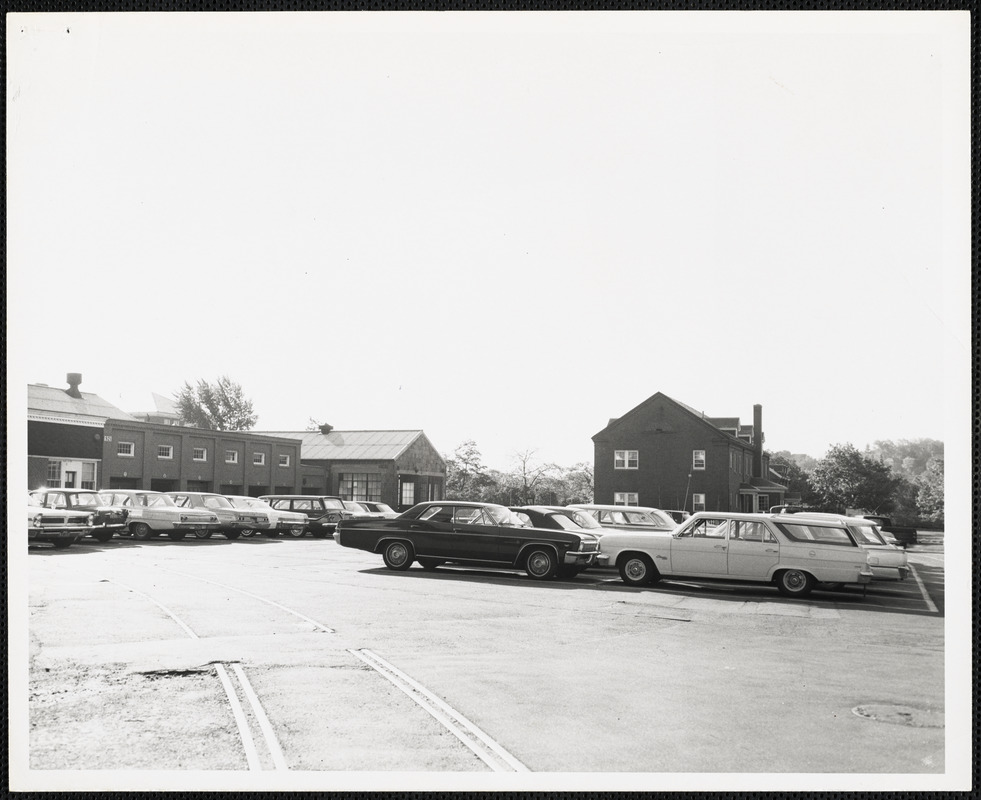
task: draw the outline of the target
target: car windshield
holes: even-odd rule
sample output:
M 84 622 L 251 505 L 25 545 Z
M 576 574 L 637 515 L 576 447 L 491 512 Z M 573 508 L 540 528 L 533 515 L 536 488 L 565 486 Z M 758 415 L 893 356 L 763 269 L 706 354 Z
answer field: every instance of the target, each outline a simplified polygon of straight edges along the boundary
M 859 544 L 874 545 L 881 546 L 885 544 L 884 540 L 880 536 L 876 527 L 871 525 L 854 525 L 850 526 L 852 532 Z
M 28 498 L 28 505 L 35 507 L 43 507 L 43 496 L 31 494 Z
M 324 508 L 337 509 L 344 510 L 344 504 L 341 500 L 334 498 L 321 498 Z
M 385 513 L 395 513 L 393 509 L 388 505 L 384 503 L 374 503 L 372 504 L 375 510 L 375 511 Z
M 656 520 L 649 512 L 631 511 L 622 512 L 627 524 L 636 525 L 655 525 L 659 524 L 659 520 Z
M 673 518 L 666 512 L 659 510 L 652 510 L 647 513 L 653 520 L 657 524 L 661 525 L 665 527 L 674 528 L 676 524 Z
M 367 512 L 369 511 L 368 507 L 358 502 L 354 501 L 343 501 L 344 506 L 349 510 L 359 512 Z
M 233 507 L 229 500 L 222 496 L 214 495 L 204 496 L 203 501 L 204 505 L 208 508 L 220 508 L 227 509 Z
M 73 493 L 68 495 L 73 506 L 86 507 L 95 507 L 99 505 L 99 499 L 97 495 L 84 493 L 77 494 Z
M 586 529 L 602 529 L 602 527 L 596 519 L 589 514 L 582 511 L 570 510 L 561 512 L 572 519 L 577 526 Z
M 567 530 L 576 530 L 581 528 L 572 518 L 561 512 L 556 512 L 546 515 L 550 518 L 553 519 L 558 526 Z
M 101 502 L 107 505 L 133 505 L 129 497 L 125 495 L 117 494 L 107 492 L 103 492 L 99 494 Z

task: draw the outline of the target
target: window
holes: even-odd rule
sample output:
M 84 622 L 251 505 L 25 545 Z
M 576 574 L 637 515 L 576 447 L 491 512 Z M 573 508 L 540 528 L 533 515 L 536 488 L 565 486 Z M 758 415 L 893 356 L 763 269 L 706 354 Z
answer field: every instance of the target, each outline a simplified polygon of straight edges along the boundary
M 764 542 L 771 543 L 775 542 L 775 538 L 763 522 L 737 521 L 733 521 L 731 539 L 736 539 L 749 542 Z
M 290 455 L 286 454 L 279 455 L 278 463 L 280 467 L 290 467 Z
M 94 490 L 96 487 L 96 464 L 92 462 L 85 462 L 82 464 L 81 483 L 80 488 Z
M 49 460 L 47 471 L 47 485 L 50 487 L 61 487 L 61 461 L 55 460 Z
M 225 450 L 225 464 L 237 464 L 239 461 L 239 455 L 238 451 L 234 450 Z
M 628 492 L 616 492 L 614 495 L 614 505 L 634 506 L 638 505 L 639 500 L 638 497 L 638 493 Z
M 696 538 L 725 538 L 728 525 L 728 520 L 715 518 L 706 518 L 698 520 L 689 527 L 684 533 L 684 535 Z
M 415 504 L 414 497 L 415 483 L 406 481 L 401 484 L 401 495 L 400 504 L 408 506 Z
M 693 512 L 704 511 L 706 502 L 704 493 L 692 493 Z
M 157 455 L 158 459 L 173 459 L 173 445 L 158 445 L 157 450 Z
M 692 470 L 705 470 L 706 464 L 705 450 L 692 450 Z
M 758 504 L 757 506 L 759 513 L 764 513 L 768 512 L 769 508 L 769 496 L 761 494 L 757 499 Z
M 343 499 L 357 501 L 372 501 L 377 502 L 381 500 L 381 475 L 377 473 L 341 473 L 339 477 L 339 494 Z M 438 499 L 433 496 L 429 499 Z
M 207 461 L 207 448 L 201 447 L 195 447 L 192 451 L 192 459 L 195 461 Z
M 132 442 L 121 442 L 123 441 L 117 443 L 117 456 L 124 457 L 134 457 L 135 453 L 135 444 Z
M 639 458 L 638 455 L 639 451 L 635 450 L 615 450 L 614 469 L 638 469 Z
M 842 527 L 836 527 L 802 524 L 777 523 L 778 527 L 791 539 L 799 542 L 828 544 L 846 546 L 855 546 L 847 531 Z
M 253 457 L 252 461 L 253 465 L 257 466 L 261 466 L 265 464 L 265 454 L 257 452 L 253 453 Z

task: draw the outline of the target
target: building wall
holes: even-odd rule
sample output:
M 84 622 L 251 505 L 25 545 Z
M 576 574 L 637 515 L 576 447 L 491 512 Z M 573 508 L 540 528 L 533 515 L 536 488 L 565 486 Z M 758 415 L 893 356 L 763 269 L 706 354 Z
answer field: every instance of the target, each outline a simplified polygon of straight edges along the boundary
M 99 427 L 28 421 L 28 431 L 27 448 L 30 456 L 48 456 L 57 458 L 90 459 L 101 459 L 103 451 L 102 441 L 103 429 Z
M 409 509 L 413 504 L 429 500 L 437 500 L 445 498 L 446 468 L 445 461 L 425 437 L 420 436 L 400 455 L 395 464 L 395 503 L 389 503 L 399 511 Z M 411 485 L 411 491 L 406 487 Z
M 705 509 L 713 512 L 738 509 L 738 487 L 743 475 L 730 467 L 730 451 L 734 449 L 753 455 L 750 446 L 744 448 L 689 414 L 666 398 L 655 397 L 649 405 L 618 421 L 614 427 L 594 436 L 594 502 L 613 503 L 616 492 L 636 492 L 639 505 L 671 509 L 692 509 L 692 495 L 705 494 Z M 614 455 L 616 450 L 638 450 L 638 469 L 614 469 Z M 705 450 L 705 470 L 693 469 L 694 450 Z
M 185 427 L 109 420 L 106 424 L 102 455 L 103 463 L 102 484 L 107 487 L 133 486 L 139 488 L 161 490 L 193 490 L 258 495 L 271 492 L 296 493 L 300 486 L 300 440 L 283 439 L 240 432 L 211 431 Z M 132 444 L 133 456 L 120 455 L 119 448 L 124 441 Z M 160 446 L 172 447 L 172 458 L 164 458 L 159 451 Z M 194 459 L 194 448 L 202 448 L 207 451 L 204 460 Z M 236 463 L 228 463 L 225 456 L 228 451 L 236 453 Z M 279 456 L 288 456 L 289 466 L 279 466 Z M 263 464 L 254 464 L 255 453 L 262 453 Z

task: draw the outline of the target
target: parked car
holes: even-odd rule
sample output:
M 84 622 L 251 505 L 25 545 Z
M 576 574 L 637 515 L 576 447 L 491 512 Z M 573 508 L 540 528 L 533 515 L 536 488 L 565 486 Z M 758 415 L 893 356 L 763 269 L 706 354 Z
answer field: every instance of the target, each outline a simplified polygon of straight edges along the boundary
M 67 509 L 52 509 L 34 504 L 29 500 L 27 505 L 28 543 L 48 543 L 59 549 L 67 548 L 90 532 L 94 523 L 94 517 L 92 513 Z
M 882 533 L 887 537 L 887 541 L 891 539 L 890 543 L 894 543 L 902 547 L 917 543 L 917 531 L 915 527 L 895 525 L 890 517 L 872 514 L 868 514 L 863 516 L 863 518 L 871 521 L 878 525 Z
M 854 539 L 860 547 L 868 551 L 868 561 L 872 570 L 873 580 L 905 580 L 909 574 L 908 558 L 905 550 L 895 544 L 887 542 L 877 524 L 866 518 L 826 513 L 802 512 L 794 515 L 794 520 L 811 519 L 831 520 L 847 526 Z
M 139 540 L 147 540 L 157 535 L 166 534 L 172 541 L 182 541 L 190 531 L 200 536 L 199 531 L 213 531 L 219 526 L 218 516 L 211 512 L 179 508 L 170 497 L 163 493 L 149 490 L 112 489 L 99 491 L 106 504 L 123 506 L 128 510 L 127 531 L 120 535 L 127 535 Z
M 671 517 L 658 509 L 644 507 L 594 504 L 574 504 L 569 507 L 584 510 L 594 517 L 604 528 L 623 530 L 671 531 L 677 526 Z
M 283 533 L 298 538 L 304 535 L 306 524 L 306 516 L 302 514 L 283 510 L 274 509 L 266 502 L 258 498 L 243 496 L 227 495 L 225 496 L 236 509 L 251 510 L 266 515 L 268 523 L 265 527 L 246 528 L 242 530 L 242 536 L 246 537 L 263 534 L 278 535 Z
M 357 501 L 362 505 L 366 507 L 370 512 L 382 515 L 383 518 L 395 518 L 400 514 L 385 503 L 374 501 Z
M 50 488 L 35 490 L 29 493 L 33 504 L 49 508 L 71 510 L 93 515 L 93 524 L 89 535 L 101 542 L 108 542 L 116 532 L 125 532 L 128 510 L 121 506 L 104 503 L 100 494 L 94 490 Z
M 209 538 L 216 532 L 223 534 L 228 539 L 238 539 L 243 530 L 251 530 L 269 528 L 269 518 L 265 513 L 251 509 L 245 510 L 235 508 L 225 496 L 219 494 L 206 492 L 166 492 L 179 508 L 203 511 L 215 514 L 218 519 L 218 526 L 212 529 L 203 529 L 195 530 L 195 536 L 204 539 Z
M 598 538 L 585 531 L 520 526 L 512 512 L 504 506 L 486 503 L 454 501 L 429 501 L 415 505 L 395 519 L 345 519 L 338 523 L 336 540 L 343 546 L 381 554 L 387 568 L 398 571 L 407 570 L 415 560 L 425 569 L 432 570 L 446 563 L 508 569 L 524 569 L 531 578 L 545 580 L 559 575 L 570 577 L 592 564 L 598 552 Z
M 544 508 L 562 513 L 568 516 L 580 527 L 587 530 L 599 539 L 607 530 L 588 512 L 580 509 L 566 506 L 541 506 Z
M 868 552 L 859 546 L 846 525 L 832 520 L 798 519 L 795 515 L 698 512 L 669 536 L 656 536 L 620 531 L 607 533 L 601 540 L 600 562 L 616 566 L 623 581 L 631 586 L 655 583 L 663 576 L 679 576 L 736 581 L 773 582 L 784 595 L 799 597 L 808 595 L 818 583 L 867 584 L 872 578 Z
M 348 500 L 342 500 L 342 503 L 345 509 L 351 512 L 354 518 L 374 516 L 372 514 L 364 504 L 358 501 Z
M 330 496 L 288 495 L 264 495 L 259 498 L 266 501 L 274 509 L 301 513 L 307 518 L 306 528 L 314 538 L 324 538 L 333 534 L 339 520 L 353 518 L 353 513 L 345 508 L 341 498 Z

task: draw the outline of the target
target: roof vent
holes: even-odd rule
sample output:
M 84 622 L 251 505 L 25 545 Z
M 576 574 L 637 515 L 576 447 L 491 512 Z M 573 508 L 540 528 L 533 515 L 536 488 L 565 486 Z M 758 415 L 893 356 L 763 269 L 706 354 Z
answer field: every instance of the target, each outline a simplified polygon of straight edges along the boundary
M 66 391 L 67 394 L 72 397 L 78 399 L 82 396 L 78 388 L 78 387 L 82 381 L 82 375 L 79 373 L 68 373 L 66 379 L 70 387 Z
M 328 434 L 333 430 L 333 426 L 325 423 L 318 426 L 322 434 L 326 436 Z

